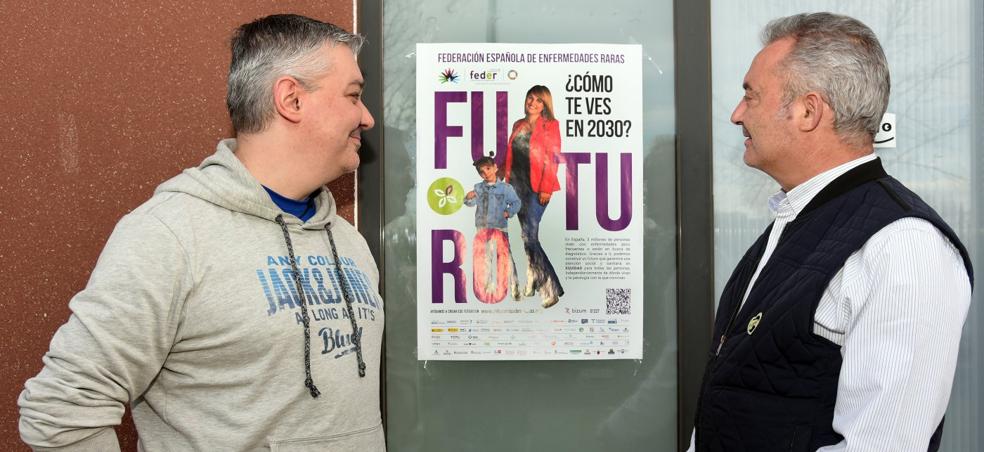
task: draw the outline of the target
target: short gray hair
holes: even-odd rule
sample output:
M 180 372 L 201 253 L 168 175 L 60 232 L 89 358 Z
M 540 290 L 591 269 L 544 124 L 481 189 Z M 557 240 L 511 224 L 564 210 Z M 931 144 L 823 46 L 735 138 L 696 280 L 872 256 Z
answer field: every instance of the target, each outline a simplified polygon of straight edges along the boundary
M 316 52 L 326 45 L 336 46 L 340 44 L 348 46 L 354 54 L 358 53 L 364 41 L 363 37 L 348 32 L 334 25 L 298 15 L 285 14 L 264 17 L 238 27 L 231 41 L 232 54 L 227 87 L 227 106 L 234 130 L 238 133 L 255 133 L 264 130 L 275 111 L 272 93 L 274 81 L 279 77 L 286 75 L 296 78 L 304 88 L 313 90 L 318 88 L 312 81 L 328 70 L 330 62 L 317 58 Z
M 835 112 L 834 127 L 840 137 L 849 141 L 865 141 L 876 134 L 888 103 L 890 92 L 890 76 L 885 55 L 877 38 L 871 29 L 861 22 L 850 17 L 828 13 L 815 13 L 794 15 L 771 21 L 762 32 L 762 42 L 766 45 L 790 36 L 796 42 L 779 67 L 785 72 L 784 102 L 787 106 L 796 97 L 810 91 L 817 91 Z

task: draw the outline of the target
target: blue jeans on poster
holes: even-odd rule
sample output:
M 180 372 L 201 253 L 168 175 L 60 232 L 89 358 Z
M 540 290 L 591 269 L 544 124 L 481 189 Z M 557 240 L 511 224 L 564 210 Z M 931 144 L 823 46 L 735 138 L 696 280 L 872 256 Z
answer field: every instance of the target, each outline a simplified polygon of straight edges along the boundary
M 546 299 L 551 296 L 562 296 L 564 291 L 555 270 L 541 245 L 538 236 L 539 224 L 547 206 L 540 204 L 538 193 L 530 191 L 520 196 L 523 203 L 518 215 L 521 226 L 522 236 L 525 252 L 528 260 L 527 283 L 527 297 L 533 291 L 539 291 L 542 297 Z

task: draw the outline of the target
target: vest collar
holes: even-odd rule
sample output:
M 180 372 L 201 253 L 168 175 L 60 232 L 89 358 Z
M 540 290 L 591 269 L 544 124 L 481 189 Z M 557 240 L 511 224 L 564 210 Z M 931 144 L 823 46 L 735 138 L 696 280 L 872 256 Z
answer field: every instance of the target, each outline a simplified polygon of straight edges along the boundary
M 801 216 L 819 207 L 825 203 L 865 183 L 887 177 L 888 175 L 884 169 L 879 157 L 869 162 L 864 163 L 848 171 L 833 181 L 821 190 L 807 205 L 800 213 Z

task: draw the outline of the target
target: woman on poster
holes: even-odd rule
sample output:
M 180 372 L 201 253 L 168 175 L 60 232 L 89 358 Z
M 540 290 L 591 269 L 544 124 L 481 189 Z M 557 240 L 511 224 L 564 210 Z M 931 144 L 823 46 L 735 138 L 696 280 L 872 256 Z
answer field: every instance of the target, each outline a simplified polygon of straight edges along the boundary
M 564 293 L 556 272 L 539 242 L 538 233 L 540 221 L 553 193 L 560 189 L 557 172 L 560 155 L 560 139 L 559 124 L 553 113 L 552 97 L 548 87 L 536 84 L 527 93 L 525 101 L 525 117 L 515 122 L 508 143 L 502 178 L 512 185 L 522 204 L 518 214 L 528 263 L 526 288 L 523 295 L 528 297 L 540 292 L 543 307 L 548 308 L 556 304 Z

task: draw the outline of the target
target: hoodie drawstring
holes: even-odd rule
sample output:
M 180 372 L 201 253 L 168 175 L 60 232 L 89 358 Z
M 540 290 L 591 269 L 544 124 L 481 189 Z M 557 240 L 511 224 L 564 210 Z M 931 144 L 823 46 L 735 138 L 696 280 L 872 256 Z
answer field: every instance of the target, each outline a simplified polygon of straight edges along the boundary
M 281 227 L 287 247 L 293 278 L 300 301 L 304 331 L 304 343 L 305 385 L 309 390 L 312 397 L 316 398 L 321 394 L 313 382 L 310 363 L 310 321 L 307 309 L 307 304 L 302 285 L 288 229 L 282 215 L 277 215 L 275 220 Z M 331 223 L 325 225 L 335 264 L 336 275 L 339 282 L 352 328 L 351 340 L 356 352 L 359 376 L 364 378 L 366 374 L 366 365 L 363 358 L 361 343 L 361 337 L 355 317 L 350 293 L 347 280 L 344 276 L 331 229 Z
M 341 286 L 343 296 L 345 300 L 347 312 L 352 326 L 352 333 L 351 337 L 357 356 L 358 369 L 360 377 L 365 377 L 366 373 L 366 365 L 363 358 L 361 343 L 361 335 L 359 331 L 353 310 L 351 296 L 348 285 L 343 273 L 339 257 L 330 227 L 331 223 L 325 224 L 325 230 L 328 236 L 335 264 L 337 278 Z
M 275 220 L 281 227 L 287 247 L 294 281 L 297 292 L 300 298 L 300 303 L 302 314 L 302 319 L 304 334 L 304 345 L 305 387 L 309 390 L 312 397 L 317 398 L 321 393 L 314 384 L 311 372 L 310 357 L 310 321 L 307 309 L 305 295 L 301 284 L 300 275 L 296 262 L 288 229 L 281 215 L 277 215 Z

